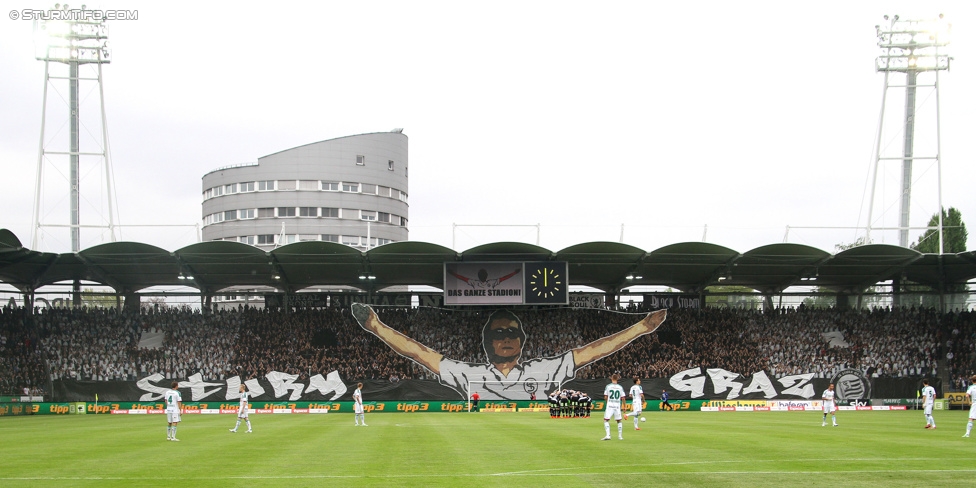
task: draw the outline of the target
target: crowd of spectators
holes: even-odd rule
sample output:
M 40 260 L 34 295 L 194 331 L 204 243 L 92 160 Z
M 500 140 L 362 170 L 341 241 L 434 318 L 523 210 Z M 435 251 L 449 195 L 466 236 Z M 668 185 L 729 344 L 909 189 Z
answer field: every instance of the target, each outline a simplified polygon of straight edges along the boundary
M 38 348 L 38 337 L 35 328 L 31 326 L 22 309 L 0 308 L 0 395 L 22 395 L 25 387 L 29 392 L 42 393 L 44 386 L 47 382 L 45 364 L 41 355 L 36 352 Z
M 431 372 L 395 352 L 358 326 L 348 309 L 334 308 L 285 313 L 252 308 L 206 313 L 187 308 L 147 308 L 138 313 L 118 313 L 114 310 L 46 308 L 29 315 L 23 308 L 0 309 L 0 395 L 45 387 L 52 380 L 132 381 L 157 372 L 168 378 L 185 378 L 198 373 L 205 380 L 223 380 L 230 377 L 260 378 L 273 371 L 297 375 L 301 379 L 337 371 L 345 381 L 368 379 L 400 380 L 435 378 Z M 965 379 L 976 370 L 976 312 L 939 313 L 926 309 L 807 309 L 801 308 L 762 312 L 728 309 L 672 309 L 659 332 L 639 338 L 616 353 L 577 371 L 578 378 L 606 378 L 616 371 L 626 376 L 667 377 L 695 367 L 720 368 L 747 376 L 763 370 L 771 376 L 808 373 L 827 379 L 846 369 L 857 369 L 876 377 L 913 377 L 946 374 L 953 389 L 965 388 Z M 521 360 L 556 356 L 623 329 L 641 319 L 644 313 L 565 308 L 516 310 L 527 333 Z M 378 308 L 384 323 L 449 358 L 469 362 L 486 361 L 481 332 L 490 311 L 425 308 Z

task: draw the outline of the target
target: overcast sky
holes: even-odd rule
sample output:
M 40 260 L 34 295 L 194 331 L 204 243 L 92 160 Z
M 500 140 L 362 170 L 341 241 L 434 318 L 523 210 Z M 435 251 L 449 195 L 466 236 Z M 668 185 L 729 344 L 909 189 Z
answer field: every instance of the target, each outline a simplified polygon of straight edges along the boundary
M 679 242 L 704 240 L 743 252 L 787 239 L 829 251 L 864 234 L 849 228 L 865 225 L 884 78 L 874 67 L 879 52 L 875 29 L 885 14 L 932 19 L 942 12 L 952 24 L 952 70 L 940 74 L 943 204 L 959 208 L 970 225 L 976 225 L 973 118 L 976 108 L 976 1 L 665 2 L 649 1 L 582 2 L 328 1 L 269 6 L 269 2 L 115 2 L 98 3 L 97 8 L 137 10 L 138 19 L 110 22 L 111 63 L 103 67 L 106 111 L 118 205 L 117 222 L 124 225 L 169 224 L 183 227 L 122 229 L 122 238 L 174 250 L 194 242 L 201 217 L 201 176 L 218 167 L 250 162 L 288 148 L 337 137 L 402 128 L 409 139 L 410 238 L 463 250 L 493 241 L 537 242 L 553 251 L 588 241 L 621 241 L 648 250 Z M 0 224 L 30 246 L 45 63 L 35 60 L 32 22 L 4 18 L 0 27 Z M 44 168 L 43 222 L 67 222 L 67 163 L 56 158 Z M 935 163 L 926 159 L 915 163 L 912 226 L 923 226 L 937 210 Z M 889 161 L 881 168 L 873 219 L 876 228 L 898 224 L 897 186 L 902 163 Z M 107 220 L 107 207 L 99 202 L 105 176 L 91 160 L 82 170 L 82 224 Z M 67 144 L 64 82 L 50 84 L 47 138 L 52 146 Z M 934 155 L 934 93 L 920 88 L 917 156 Z M 83 147 L 98 139 L 98 93 L 90 82 L 82 85 Z M 891 90 L 884 148 L 894 157 L 901 149 L 900 119 L 905 94 Z M 36 249 L 55 252 L 71 251 L 66 232 L 48 229 Z M 20 0 L 4 3 L 11 10 L 49 8 L 53 3 Z M 104 242 L 106 233 L 85 228 L 82 249 Z M 874 241 L 897 245 L 896 233 L 874 232 Z

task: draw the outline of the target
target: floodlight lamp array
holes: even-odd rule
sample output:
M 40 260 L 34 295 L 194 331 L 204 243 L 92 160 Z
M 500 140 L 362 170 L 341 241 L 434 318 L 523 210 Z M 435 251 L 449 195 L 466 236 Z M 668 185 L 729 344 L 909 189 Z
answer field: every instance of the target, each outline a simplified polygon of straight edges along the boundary
M 37 60 L 67 63 L 95 63 L 102 64 L 111 62 L 111 52 L 108 42 L 109 29 L 103 20 L 85 19 L 74 19 L 66 20 L 55 18 L 39 18 L 34 21 L 35 51 L 35 56 Z M 62 7 L 67 10 L 67 4 Z
M 902 20 L 898 15 L 891 17 L 885 15 L 884 19 L 890 23 L 886 26 L 876 25 L 878 44 L 882 52 L 876 61 L 876 70 L 898 72 L 948 70 L 952 58 L 940 50 L 948 45 L 950 41 L 951 24 L 946 21 L 941 14 L 937 20 Z

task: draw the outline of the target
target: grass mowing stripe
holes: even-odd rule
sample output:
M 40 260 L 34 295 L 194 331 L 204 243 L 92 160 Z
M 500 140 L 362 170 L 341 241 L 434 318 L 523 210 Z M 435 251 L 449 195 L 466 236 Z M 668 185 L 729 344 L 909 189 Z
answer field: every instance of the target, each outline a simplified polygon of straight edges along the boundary
M 494 483 L 544 483 L 547 477 L 576 485 L 605 486 L 652 481 L 677 486 L 739 486 L 841 483 L 847 486 L 905 486 L 916 484 L 921 475 L 928 482 L 965 483 L 973 477 L 970 439 L 962 439 L 967 412 L 936 412 L 939 430 L 925 430 L 922 412 L 840 412 L 840 427 L 820 427 L 821 415 L 815 412 L 654 412 L 637 432 L 630 421 L 623 421 L 624 441 L 616 440 L 616 422 L 611 422 L 612 441 L 600 441 L 604 434 L 602 418 L 553 420 L 544 414 L 393 413 L 367 415 L 369 427 L 354 427 L 352 414 L 302 415 L 252 415 L 253 434 L 227 432 L 236 422 L 232 415 L 186 415 L 177 433 L 182 442 L 166 442 L 164 416 L 40 416 L 0 418 L 0 481 L 5 486 L 128 486 L 155 482 L 190 481 L 196 486 L 225 486 L 228 482 L 251 480 L 262 486 L 316 486 L 324 481 L 343 486 L 490 486 Z

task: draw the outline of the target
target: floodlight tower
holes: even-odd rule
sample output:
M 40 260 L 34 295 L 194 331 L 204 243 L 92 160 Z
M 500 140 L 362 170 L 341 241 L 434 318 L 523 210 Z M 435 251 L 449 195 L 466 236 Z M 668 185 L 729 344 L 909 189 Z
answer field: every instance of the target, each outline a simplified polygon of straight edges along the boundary
M 939 249 L 943 250 L 942 233 L 941 149 L 939 94 L 939 72 L 949 69 L 951 60 L 945 49 L 949 42 L 949 33 L 951 26 L 940 13 L 937 20 L 905 20 L 896 15 L 892 17 L 884 16 L 887 25 L 876 25 L 878 41 L 881 52 L 876 61 L 876 70 L 884 73 L 884 88 L 873 172 L 874 176 L 869 207 L 866 234 L 868 243 L 873 224 L 872 217 L 879 162 L 890 160 L 902 160 L 899 227 L 899 246 L 908 247 L 910 223 L 909 219 L 912 184 L 912 168 L 914 160 L 934 160 L 937 166 L 938 218 Z M 905 88 L 902 155 L 887 158 L 883 153 L 882 145 L 885 107 L 888 91 L 892 88 Z M 935 98 L 935 146 L 933 155 L 919 156 L 915 154 L 916 95 L 919 87 L 934 88 Z M 934 83 L 929 85 L 919 85 L 919 74 L 934 73 Z M 905 84 L 901 86 L 890 84 L 894 73 L 904 74 Z
M 112 174 L 109 162 L 108 141 L 102 80 L 102 65 L 110 62 L 111 54 L 107 44 L 108 28 L 102 17 L 82 5 L 80 9 L 70 9 L 65 3 L 47 11 L 34 21 L 35 47 L 35 58 L 45 63 L 45 74 L 40 139 L 38 155 L 31 249 L 38 249 L 38 233 L 41 227 L 64 227 L 64 225 L 46 225 L 42 223 L 41 198 L 44 166 L 51 163 L 53 159 L 68 157 L 69 175 L 70 231 L 72 252 L 79 252 L 81 247 L 80 232 L 80 160 L 82 156 L 100 158 L 106 181 L 108 218 L 106 224 L 91 225 L 86 227 L 108 228 L 111 241 L 115 241 L 114 204 Z M 48 88 L 56 82 L 67 81 L 67 109 L 69 132 L 67 151 L 47 146 L 53 142 L 45 140 L 48 105 Z M 100 105 L 100 140 L 95 143 L 101 147 L 94 151 L 81 151 L 80 131 L 84 130 L 96 137 L 88 127 L 83 127 L 80 121 L 79 88 L 82 82 L 96 82 Z M 93 78 L 80 76 L 79 71 L 80 65 L 94 65 L 97 69 L 97 76 Z M 51 74 L 51 63 L 67 64 L 67 76 Z

